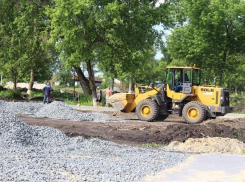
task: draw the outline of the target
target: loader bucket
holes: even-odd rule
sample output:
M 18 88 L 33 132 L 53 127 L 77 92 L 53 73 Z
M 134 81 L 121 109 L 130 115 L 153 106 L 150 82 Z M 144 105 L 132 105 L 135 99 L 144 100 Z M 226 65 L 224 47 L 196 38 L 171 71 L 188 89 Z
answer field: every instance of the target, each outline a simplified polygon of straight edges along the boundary
M 108 102 L 118 111 L 129 112 L 131 112 L 126 110 L 131 106 L 134 101 L 135 97 L 135 94 L 122 93 L 118 93 L 113 95 L 108 98 Z

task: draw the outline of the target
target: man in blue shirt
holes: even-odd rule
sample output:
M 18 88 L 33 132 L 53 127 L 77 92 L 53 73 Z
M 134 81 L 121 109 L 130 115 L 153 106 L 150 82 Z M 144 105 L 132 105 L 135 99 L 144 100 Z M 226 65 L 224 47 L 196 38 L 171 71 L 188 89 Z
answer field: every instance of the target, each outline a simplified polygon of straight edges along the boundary
M 47 84 L 43 89 L 44 95 L 43 104 L 45 104 L 45 100 L 47 99 L 47 105 L 49 102 L 49 98 L 50 94 L 53 90 L 51 87 L 49 81 Z
M 183 76 L 182 75 L 178 78 L 177 83 L 177 84 L 175 88 L 175 92 L 180 92 L 182 90 L 183 86 Z

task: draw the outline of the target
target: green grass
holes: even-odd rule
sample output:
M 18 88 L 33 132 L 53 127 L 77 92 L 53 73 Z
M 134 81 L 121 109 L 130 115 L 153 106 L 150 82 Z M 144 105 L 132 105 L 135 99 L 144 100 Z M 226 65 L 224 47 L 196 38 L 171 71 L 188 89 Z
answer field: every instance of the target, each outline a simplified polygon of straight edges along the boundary
M 61 91 L 59 90 L 67 91 L 65 92 L 70 91 L 74 91 L 74 87 L 65 87 L 59 86 L 57 87 L 58 86 L 54 87 L 54 90 Z M 82 88 L 78 87 L 80 88 L 75 87 L 75 91 L 78 92 L 84 93 L 83 92 Z
M 17 90 L 14 90 L 10 89 L 8 90 L 0 91 L 0 98 L 5 98 L 14 99 L 22 97 L 21 96 L 21 92 Z
M 57 91 L 53 91 L 52 95 L 53 99 L 57 98 L 61 98 L 69 100 L 73 100 L 74 96 L 73 98 L 73 94 L 65 93 L 61 93 Z
M 75 105 L 79 104 L 85 106 L 93 106 L 92 96 L 85 96 L 84 94 L 80 93 L 78 98 L 78 95 L 74 95 L 70 93 L 61 93 L 58 91 L 53 91 L 52 95 L 52 99 L 60 99 L 64 101 L 66 103 L 70 105 Z M 7 90 L 5 91 L 0 91 L 0 98 L 7 98 L 11 99 L 20 98 L 21 96 L 21 92 L 17 90 Z M 44 96 L 43 91 L 39 90 L 41 91 L 32 91 L 28 99 L 30 99 L 38 97 L 42 97 Z M 102 105 L 105 106 L 105 97 L 103 97 L 102 101 Z M 24 92 L 23 94 L 25 94 Z
M 92 96 L 86 96 L 83 94 L 79 94 L 79 98 L 77 94 L 74 98 L 74 95 L 69 93 L 61 93 L 57 91 L 53 91 L 52 95 L 52 99 L 63 99 L 65 103 L 69 104 L 70 105 L 76 105 L 78 104 L 86 106 L 92 106 L 93 104 L 92 100 Z M 41 91 L 33 91 L 30 96 L 29 99 L 37 97 L 43 97 L 43 92 Z
M 92 98 L 83 97 L 82 100 L 76 101 L 77 100 L 73 100 L 65 99 L 64 102 L 70 105 L 75 105 L 79 104 L 85 106 L 93 106 L 92 97 L 90 96 Z
M 245 110 L 242 111 L 234 110 L 233 113 L 240 114 L 245 114 Z
M 34 98 L 37 97 L 43 97 L 43 92 L 40 91 L 36 92 L 32 91 L 30 94 L 28 99 Z

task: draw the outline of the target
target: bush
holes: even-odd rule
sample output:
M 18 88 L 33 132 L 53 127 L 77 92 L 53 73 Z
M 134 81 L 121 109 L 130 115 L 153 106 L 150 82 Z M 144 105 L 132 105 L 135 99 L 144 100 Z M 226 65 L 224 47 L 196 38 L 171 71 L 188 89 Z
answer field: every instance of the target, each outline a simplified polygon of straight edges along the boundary
M 230 104 L 231 106 L 235 106 L 240 104 L 244 104 L 245 102 L 245 96 L 241 94 L 235 95 L 237 94 L 231 94 L 230 99 Z
M 81 94 L 78 102 L 79 102 L 80 105 L 89 106 L 93 106 L 92 96 L 86 96 Z
M 4 88 L 1 84 L 0 87 L 0 91 L 3 91 L 8 89 Z
M 231 94 L 230 99 L 230 104 L 233 108 L 234 106 L 234 111 L 232 112 L 237 113 L 244 114 L 245 112 L 245 96 L 242 94 Z
M 93 106 L 92 96 L 86 96 L 82 94 L 81 93 L 78 100 L 78 97 L 74 98 L 72 94 L 68 94 L 73 97 L 71 98 L 65 99 L 64 102 L 70 105 L 74 105 L 79 104 L 85 106 Z
M 31 91 L 30 96 L 29 94 L 29 99 L 37 97 L 43 97 L 43 92 L 41 91 Z
M 21 98 L 21 92 L 17 90 L 11 90 L 13 89 L 10 90 L 0 91 L 0 98 L 6 98 L 10 99 Z

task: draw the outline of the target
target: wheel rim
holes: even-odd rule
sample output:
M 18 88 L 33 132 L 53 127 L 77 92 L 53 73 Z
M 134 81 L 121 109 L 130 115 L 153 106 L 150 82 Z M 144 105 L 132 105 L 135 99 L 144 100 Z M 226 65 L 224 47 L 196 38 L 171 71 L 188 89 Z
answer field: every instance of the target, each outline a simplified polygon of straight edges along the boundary
M 187 112 L 187 116 L 191 119 L 197 119 L 199 116 L 199 110 L 197 108 L 193 107 L 189 108 Z
M 150 116 L 152 114 L 152 110 L 150 106 L 148 105 L 143 105 L 140 110 L 141 115 L 143 115 L 145 117 Z

